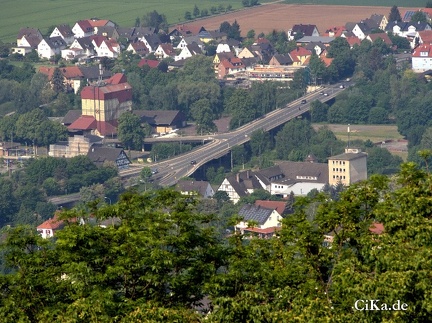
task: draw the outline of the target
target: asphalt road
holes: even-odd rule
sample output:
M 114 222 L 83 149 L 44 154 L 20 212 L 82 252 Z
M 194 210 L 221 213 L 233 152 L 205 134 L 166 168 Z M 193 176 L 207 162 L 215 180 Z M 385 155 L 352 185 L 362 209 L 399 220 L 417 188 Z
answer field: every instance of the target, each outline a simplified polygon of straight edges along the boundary
M 281 125 L 299 116 L 310 109 L 310 103 L 315 100 L 319 100 L 325 102 L 333 98 L 352 84 L 349 82 L 339 83 L 319 89 L 313 93 L 309 93 L 284 107 L 273 111 L 260 118 L 253 121 L 231 132 L 227 133 L 210 136 L 212 141 L 200 147 L 189 152 L 175 157 L 171 159 L 152 164 L 151 169 L 158 169 L 159 173 L 154 175 L 152 178 L 162 186 L 172 186 L 180 179 L 194 173 L 197 168 L 211 160 L 221 157 L 227 154 L 233 146 L 239 145 L 249 141 L 251 134 L 255 131 L 261 129 L 268 131 Z M 135 177 L 143 166 L 127 170 L 121 172 L 121 177 Z M 209 140 L 209 136 L 204 136 L 201 138 Z M 306 104 L 301 104 L 301 100 L 306 100 Z M 340 84 L 344 84 L 346 87 L 341 89 Z M 320 93 L 327 93 L 327 96 Z M 185 140 L 180 138 L 177 140 Z M 191 164 L 193 160 L 195 164 Z

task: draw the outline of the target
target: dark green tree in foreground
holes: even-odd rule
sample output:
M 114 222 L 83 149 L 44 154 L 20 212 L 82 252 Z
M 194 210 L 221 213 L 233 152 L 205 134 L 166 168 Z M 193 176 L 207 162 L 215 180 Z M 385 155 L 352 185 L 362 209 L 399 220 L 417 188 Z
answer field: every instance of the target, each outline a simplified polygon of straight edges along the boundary
M 402 18 L 399 11 L 398 7 L 395 5 L 393 5 L 390 11 L 390 12 L 388 20 L 390 22 L 401 22 L 402 20 Z
M 171 321 L 192 322 L 197 321 L 191 307 L 204 297 L 204 286 L 222 264 L 222 248 L 215 235 L 214 230 L 206 225 L 213 217 L 196 213 L 197 201 L 190 197 L 184 197 L 175 191 L 165 190 L 143 195 L 126 194 L 115 207 L 106 206 L 93 211 L 96 221 L 113 217 L 118 218 L 121 224 L 104 228 L 91 224 L 80 225 L 75 221 L 67 221 L 82 215 L 87 222 L 89 217 L 74 210 L 61 213 L 68 225 L 56 235 L 56 241 L 41 239 L 35 231 L 23 227 L 9 231 L 4 253 L 6 264 L 14 273 L 0 277 L 0 315 L 5 322 L 40 322 L 45 321 L 104 322 Z
M 432 192 L 432 175 L 407 162 L 393 179 L 377 176 L 341 191 L 336 201 L 325 193 L 318 193 L 312 198 L 296 198 L 294 213 L 284 219 L 276 238 L 260 239 L 235 233 L 223 241 L 219 241 L 211 224 L 221 220 L 203 212 L 197 212 L 198 201 L 191 197 L 169 190 L 152 191 L 142 195 L 127 192 L 116 205 L 95 207 L 87 214 L 76 210 L 62 212 L 61 216 L 66 222 L 65 228 L 56 233 L 56 239 L 43 240 L 33 229 L 18 227 L 5 231 L 6 238 L 2 251 L 2 269 L 9 273 L 0 275 L 0 318 L 6 322 L 202 322 L 205 317 L 194 308 L 205 296 L 212 302 L 211 311 L 205 318 L 211 322 L 429 322 L 432 314 L 430 286 L 432 250 L 431 198 Z M 355 309 L 356 300 L 381 300 L 377 304 L 380 311 L 360 311 Z M 105 228 L 89 224 L 108 219 L 115 224 Z M 88 223 L 82 226 L 74 220 L 80 216 Z

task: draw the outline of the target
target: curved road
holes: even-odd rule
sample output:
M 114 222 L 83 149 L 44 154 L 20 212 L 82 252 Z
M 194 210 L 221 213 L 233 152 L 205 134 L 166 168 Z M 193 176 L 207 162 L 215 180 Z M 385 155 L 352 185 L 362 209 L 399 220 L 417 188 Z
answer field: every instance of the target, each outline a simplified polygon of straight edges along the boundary
M 210 136 L 212 140 L 211 142 L 189 152 L 175 157 L 171 159 L 151 164 L 152 169 L 157 168 L 160 173 L 153 175 L 153 179 L 163 186 L 172 186 L 180 179 L 194 173 L 197 168 L 211 160 L 224 156 L 230 151 L 231 147 L 239 145 L 249 141 L 251 134 L 255 131 L 261 129 L 268 131 L 281 125 L 299 116 L 310 109 L 310 103 L 315 100 L 319 100 L 325 102 L 333 98 L 346 88 L 340 88 L 340 84 L 351 85 L 351 84 L 337 83 L 308 94 L 292 102 L 286 106 L 273 111 L 231 132 L 227 133 Z M 136 176 L 145 165 L 141 165 L 127 170 L 121 171 L 119 175 L 124 178 Z M 301 104 L 301 100 L 307 100 L 306 104 Z M 209 136 L 201 137 L 208 140 Z M 192 160 L 197 163 L 192 165 Z M 178 138 L 179 141 L 186 138 Z M 326 95 L 320 94 L 325 92 Z

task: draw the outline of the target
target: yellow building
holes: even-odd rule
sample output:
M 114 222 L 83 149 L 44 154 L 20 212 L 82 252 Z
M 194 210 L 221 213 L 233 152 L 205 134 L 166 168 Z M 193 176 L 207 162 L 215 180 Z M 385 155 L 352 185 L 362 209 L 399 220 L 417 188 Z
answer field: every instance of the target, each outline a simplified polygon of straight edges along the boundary
M 353 183 L 367 179 L 367 154 L 356 148 L 346 148 L 345 153 L 328 158 L 329 182 L 330 185 L 336 185 L 339 183 L 348 186 Z

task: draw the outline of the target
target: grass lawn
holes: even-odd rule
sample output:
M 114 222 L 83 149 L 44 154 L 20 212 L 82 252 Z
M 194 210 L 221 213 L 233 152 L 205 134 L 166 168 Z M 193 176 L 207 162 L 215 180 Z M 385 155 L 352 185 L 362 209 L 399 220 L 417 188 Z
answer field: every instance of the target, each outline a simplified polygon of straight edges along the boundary
M 241 0 L 126 0 L 122 1 L 114 0 L 95 0 L 91 1 L 77 0 L 2 0 L 0 14 L 0 39 L 4 42 L 12 42 L 16 41 L 16 36 L 20 28 L 25 27 L 35 27 L 40 29 L 42 33 L 46 32 L 49 26 L 65 23 L 72 27 L 75 22 L 82 19 L 88 19 L 93 17 L 97 17 L 101 19 L 109 19 L 123 27 L 129 27 L 133 26 L 137 17 L 141 17 L 147 13 L 155 10 L 161 14 L 165 14 L 169 23 L 174 24 L 184 21 L 184 13 L 187 11 L 193 12 L 195 3 L 200 10 L 205 9 L 209 11 L 212 6 L 218 7 L 220 5 L 226 6 L 231 5 L 233 9 L 237 9 L 242 8 Z M 270 2 L 265 0 L 260 3 Z
M 374 0 L 362 0 L 358 1 L 346 0 L 286 0 L 282 3 L 291 4 L 298 4 L 321 5 L 336 5 L 359 6 L 388 6 L 389 8 L 395 5 L 399 7 L 403 7 L 412 8 L 416 7 L 423 8 L 425 7 L 427 1 L 423 0 L 409 0 L 411 1 L 403 0 L 382 0 L 378 1 Z
M 398 133 L 396 125 L 350 125 L 350 140 L 365 140 L 370 139 L 373 143 L 380 142 L 387 140 L 392 140 L 403 139 L 403 136 Z M 330 128 L 339 140 L 348 141 L 347 125 L 333 124 L 328 124 L 329 128 Z M 325 124 L 313 124 L 313 128 L 317 129 Z

